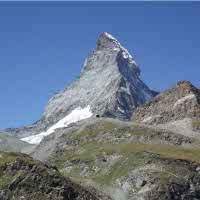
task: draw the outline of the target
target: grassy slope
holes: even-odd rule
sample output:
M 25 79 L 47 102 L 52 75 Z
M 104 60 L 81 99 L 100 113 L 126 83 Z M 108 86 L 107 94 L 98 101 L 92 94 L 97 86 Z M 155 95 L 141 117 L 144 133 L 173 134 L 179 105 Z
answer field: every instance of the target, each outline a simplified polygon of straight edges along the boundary
M 0 152 L 0 190 L 1 194 L 4 194 L 4 197 L 0 196 L 0 198 L 7 200 L 29 199 L 33 200 L 40 199 L 46 200 L 51 199 L 67 199 L 65 200 L 82 199 L 84 200 L 89 199 L 110 199 L 105 196 L 104 197 L 96 191 L 91 188 L 84 188 L 74 183 L 70 180 L 63 177 L 61 175 L 56 168 L 38 161 L 34 160 L 30 157 L 24 154 L 16 153 Z
M 117 182 L 126 183 L 131 173 L 137 170 L 141 171 L 140 173 L 148 177 L 148 179 L 157 179 L 157 184 L 161 186 L 165 187 L 173 181 L 180 183 L 186 181 L 193 171 L 191 162 L 200 163 L 200 148 L 184 148 L 179 145 L 172 146 L 155 144 L 154 142 L 159 136 L 159 141 L 164 140 L 175 140 L 172 136 L 168 138 L 162 138 L 162 134 L 155 134 L 155 131 L 142 128 L 136 125 L 129 126 L 128 129 L 125 125 L 124 127 L 116 123 L 106 121 L 95 124 L 92 124 L 72 134 L 66 133 L 65 140 L 70 141 L 71 139 L 71 143 L 77 145 L 65 145 L 53 154 L 50 159 L 62 172 L 66 176 L 72 177 L 79 181 L 89 180 L 101 187 L 117 185 Z M 150 140 L 145 143 L 141 138 L 148 138 L 149 135 Z M 192 143 L 196 141 L 188 141 Z M 155 166 L 152 170 L 151 166 Z

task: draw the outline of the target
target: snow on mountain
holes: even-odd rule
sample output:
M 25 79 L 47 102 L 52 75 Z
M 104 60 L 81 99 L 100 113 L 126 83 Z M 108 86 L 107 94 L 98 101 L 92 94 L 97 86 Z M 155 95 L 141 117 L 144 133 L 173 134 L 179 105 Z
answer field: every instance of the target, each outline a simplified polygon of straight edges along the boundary
M 60 128 L 67 127 L 69 124 L 77 122 L 90 117 L 93 115 L 91 111 L 90 110 L 90 106 L 85 107 L 87 108 L 81 109 L 80 107 L 74 110 L 68 115 L 59 121 L 54 125 L 51 127 L 46 131 L 39 133 L 39 134 L 27 137 L 20 139 L 31 144 L 39 144 L 44 137 L 53 133 L 55 129 Z
M 54 95 L 49 101 L 46 106 L 45 111 L 40 119 L 31 126 L 26 126 L 19 128 L 14 128 L 6 129 L 5 131 L 20 138 L 26 138 L 38 134 L 46 134 L 48 128 L 48 130 L 64 118 L 76 108 L 84 108 L 90 105 L 90 109 L 92 113 L 100 116 L 101 117 L 107 117 L 116 118 L 124 120 L 130 120 L 133 112 L 137 107 L 143 104 L 148 100 L 154 97 L 157 93 L 149 89 L 149 87 L 140 79 L 140 70 L 135 61 L 126 48 L 125 48 L 112 36 L 105 32 L 101 34 L 96 43 L 96 48 L 87 57 L 80 75 L 71 85 Z

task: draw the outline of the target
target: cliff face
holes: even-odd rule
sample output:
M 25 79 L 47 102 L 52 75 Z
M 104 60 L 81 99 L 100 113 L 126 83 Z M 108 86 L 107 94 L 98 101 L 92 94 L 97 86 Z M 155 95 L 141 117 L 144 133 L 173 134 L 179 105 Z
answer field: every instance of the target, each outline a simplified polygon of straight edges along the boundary
M 132 57 L 129 53 L 114 37 L 107 33 L 103 33 L 99 38 L 97 42 L 96 48 L 86 59 L 80 77 L 68 87 L 51 98 L 46 107 L 42 119 L 32 126 L 27 127 L 23 127 L 20 129 L 7 129 L 8 132 L 17 134 L 19 138 L 26 136 L 39 133 L 50 127 L 66 116 L 72 111 L 80 107 L 83 108 L 89 107 L 93 115 L 97 115 L 105 117 L 109 117 L 121 119 L 130 119 L 134 110 L 140 105 L 144 103 L 157 94 L 150 90 L 143 82 L 140 78 L 140 70 Z

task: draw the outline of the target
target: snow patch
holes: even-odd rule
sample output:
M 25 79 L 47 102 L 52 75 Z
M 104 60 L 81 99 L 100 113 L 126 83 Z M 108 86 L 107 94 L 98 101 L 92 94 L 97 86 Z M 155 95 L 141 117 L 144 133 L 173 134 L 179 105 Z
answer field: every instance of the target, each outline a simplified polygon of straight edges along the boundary
M 59 121 L 54 125 L 47 130 L 47 131 L 39 133 L 39 134 L 27 137 L 20 139 L 31 144 L 39 144 L 44 137 L 48 135 L 49 135 L 55 131 L 55 129 L 66 127 L 68 127 L 69 124 L 77 122 L 90 117 L 93 115 L 91 111 L 90 110 L 90 106 L 87 106 L 87 107 L 83 109 L 79 107 L 74 110 L 68 115 Z
M 122 113 L 125 113 L 125 111 L 119 107 L 116 108 Z
M 109 38 L 113 40 L 117 41 L 114 37 L 106 32 L 105 31 L 105 35 Z
M 133 58 L 128 51 L 128 50 L 121 46 L 121 44 L 119 44 L 121 49 L 122 49 L 123 53 L 122 54 L 125 59 L 127 59 L 128 58 L 130 63 L 134 64 L 136 67 L 137 65 Z
M 121 90 L 128 94 L 128 95 L 132 95 L 131 94 L 129 87 L 125 88 L 126 87 L 121 87 Z
M 121 49 L 114 47 L 116 48 L 113 48 L 114 51 L 119 51 Z
M 129 55 L 124 51 L 122 54 L 125 59 L 129 57 Z
M 196 99 L 196 96 L 194 94 L 190 93 L 191 94 L 187 95 L 184 97 L 176 101 L 173 107 L 175 107 L 186 102 L 187 100 Z

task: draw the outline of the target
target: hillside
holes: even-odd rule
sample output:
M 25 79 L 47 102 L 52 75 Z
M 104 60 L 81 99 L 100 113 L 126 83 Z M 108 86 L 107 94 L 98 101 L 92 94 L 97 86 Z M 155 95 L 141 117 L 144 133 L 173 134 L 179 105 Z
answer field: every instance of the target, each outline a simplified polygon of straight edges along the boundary
M 10 153 L 0 152 L 0 200 L 18 200 L 25 199 L 36 200 L 42 199 L 46 200 L 53 199 L 61 199 L 72 200 L 79 199 L 83 200 L 96 199 L 102 199 L 108 200 L 109 198 L 91 188 L 84 188 L 68 179 L 62 177 L 55 166 L 39 162 L 34 160 L 30 157 L 24 154 L 16 153 Z
M 98 119 L 89 119 L 79 123 L 75 126 L 61 130 L 59 130 L 45 138 L 31 155 L 36 158 L 43 160 L 48 160 L 55 164 L 63 175 L 85 185 L 90 185 L 96 187 L 97 189 L 106 193 L 114 199 L 119 199 L 123 200 L 127 199 L 149 199 L 153 200 L 160 199 L 196 199 L 200 198 L 199 193 L 200 190 L 199 185 L 200 181 L 198 171 L 200 164 L 200 144 L 199 140 L 194 139 L 175 133 L 146 126 L 141 126 L 137 124 L 106 118 Z

